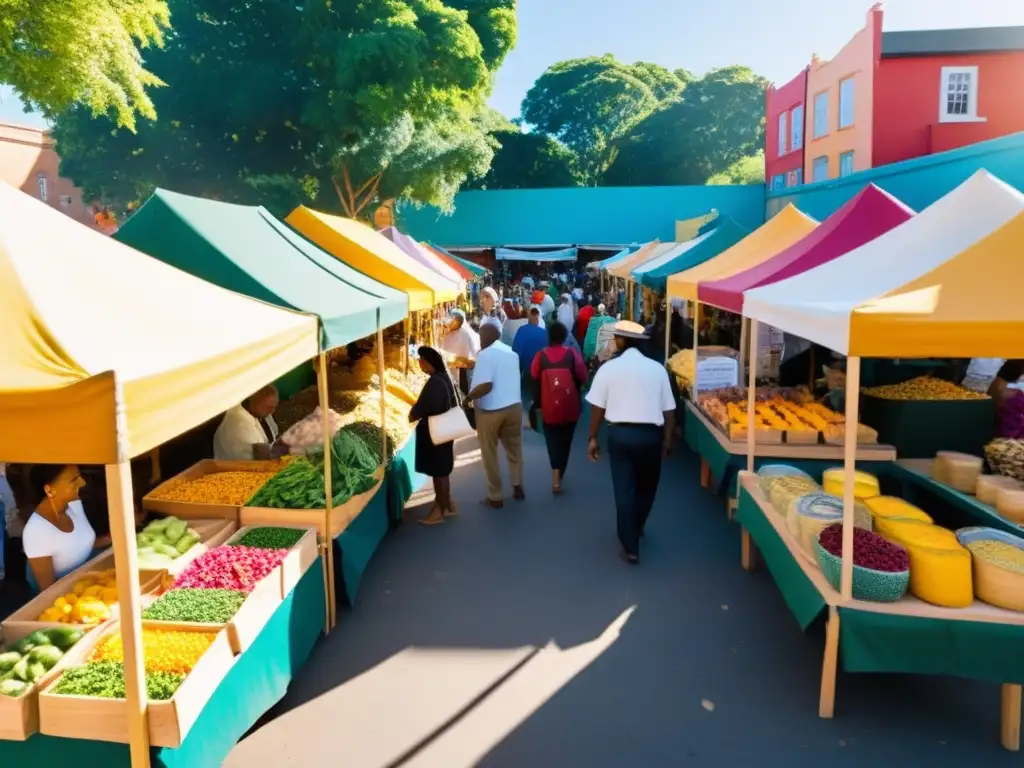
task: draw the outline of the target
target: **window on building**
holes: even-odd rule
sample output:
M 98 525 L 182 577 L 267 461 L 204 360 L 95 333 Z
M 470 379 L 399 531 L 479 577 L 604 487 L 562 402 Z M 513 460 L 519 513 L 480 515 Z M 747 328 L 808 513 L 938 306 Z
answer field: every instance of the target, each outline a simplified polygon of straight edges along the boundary
M 854 125 L 854 77 L 849 77 L 840 81 L 839 88 L 839 106 L 838 127 L 841 129 Z
M 47 179 L 44 174 L 38 174 L 37 181 L 39 194 L 39 198 L 44 202 L 48 202 L 48 194 Z
M 791 113 L 790 127 L 791 129 L 791 149 L 796 150 L 803 148 L 804 118 L 804 106 L 801 104 L 794 108 Z
M 787 128 L 786 121 L 787 113 L 783 112 L 778 116 L 778 156 L 782 156 L 786 154 L 787 150 Z
M 812 166 L 812 182 L 816 182 L 828 180 L 829 176 L 829 162 L 827 156 L 822 156 L 814 159 Z
M 781 190 L 785 188 L 785 176 L 781 174 L 773 176 L 771 180 L 771 191 L 776 191 Z
M 818 138 L 827 135 L 828 131 L 828 119 L 829 97 L 828 91 L 815 95 L 814 104 L 814 128 L 813 132 L 814 138 Z
M 854 171 L 854 151 L 849 151 L 840 155 L 840 167 L 839 172 L 841 177 L 851 175 Z
M 978 67 L 943 67 L 941 71 L 940 122 L 975 121 L 980 119 L 977 114 L 978 76 Z
M 794 173 L 794 186 L 799 186 L 803 184 L 803 168 L 798 168 Z

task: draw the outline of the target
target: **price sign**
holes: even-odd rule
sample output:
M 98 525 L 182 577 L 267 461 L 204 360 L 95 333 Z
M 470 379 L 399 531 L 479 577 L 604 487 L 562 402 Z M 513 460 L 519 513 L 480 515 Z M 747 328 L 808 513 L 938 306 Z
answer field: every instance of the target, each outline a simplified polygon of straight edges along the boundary
M 739 372 L 738 361 L 728 357 L 713 357 L 699 360 L 696 367 L 696 387 L 697 391 L 730 387 L 734 387 L 738 385 Z

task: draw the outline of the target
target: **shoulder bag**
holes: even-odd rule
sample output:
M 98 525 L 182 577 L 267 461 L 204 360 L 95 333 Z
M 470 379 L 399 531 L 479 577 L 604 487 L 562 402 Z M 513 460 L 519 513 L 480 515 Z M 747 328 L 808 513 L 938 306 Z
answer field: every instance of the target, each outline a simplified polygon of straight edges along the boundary
M 458 389 L 449 377 L 451 391 L 455 393 L 454 398 L 455 404 L 443 413 L 427 417 L 428 429 L 432 443 L 436 446 L 451 442 L 475 434 L 475 428 L 471 425 L 464 408 L 459 402 Z

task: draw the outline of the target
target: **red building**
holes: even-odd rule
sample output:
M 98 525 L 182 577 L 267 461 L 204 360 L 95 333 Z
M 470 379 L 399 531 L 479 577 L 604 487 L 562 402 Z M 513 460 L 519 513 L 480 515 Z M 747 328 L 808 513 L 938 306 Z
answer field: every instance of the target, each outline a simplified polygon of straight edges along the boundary
M 803 184 L 805 107 L 807 91 L 807 68 L 781 87 L 770 86 L 766 93 L 765 165 L 767 182 L 772 190 Z
M 972 144 L 1024 130 L 1024 27 L 989 28 L 887 32 L 883 33 L 874 90 L 873 133 L 873 166 L 879 166 Z

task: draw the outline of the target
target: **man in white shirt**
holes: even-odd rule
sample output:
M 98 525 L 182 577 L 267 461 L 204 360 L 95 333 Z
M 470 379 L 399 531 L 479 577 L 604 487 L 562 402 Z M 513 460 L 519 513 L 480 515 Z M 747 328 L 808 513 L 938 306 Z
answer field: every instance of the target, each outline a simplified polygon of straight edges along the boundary
M 271 458 L 272 455 L 287 452 L 284 446 L 278 448 L 272 447 L 278 436 L 278 429 L 272 415 L 279 402 L 278 392 L 273 384 L 264 387 L 241 404 L 227 411 L 214 436 L 214 459 L 240 461 Z
M 586 399 L 591 405 L 588 454 L 591 461 L 599 461 L 598 433 L 602 420 L 608 420 L 607 442 L 617 513 L 617 526 L 624 559 L 631 564 L 639 564 L 639 541 L 654 502 L 660 477 L 662 458 L 669 454 L 675 423 L 675 402 L 667 372 L 663 366 L 645 356 L 638 346 L 647 339 L 640 324 L 620 320 L 614 326 L 615 340 L 621 354 L 602 365 L 595 376 Z
M 487 485 L 487 497 L 482 503 L 489 508 L 496 509 L 503 507 L 502 481 L 498 457 L 498 443 L 504 447 L 509 467 L 514 499 L 521 500 L 525 498 L 523 487 L 521 383 L 519 359 L 515 352 L 500 340 L 500 329 L 490 322 L 480 325 L 481 352 L 477 356 L 471 390 L 466 400 L 474 404 L 476 426 Z
M 467 324 L 465 314 L 462 310 L 454 309 L 451 313 L 449 319 L 449 330 L 442 341 L 442 349 L 458 358 L 454 367 L 459 369 L 459 385 L 463 395 L 467 394 L 469 390 L 469 376 L 468 371 L 480 351 L 480 342 L 479 335 Z

